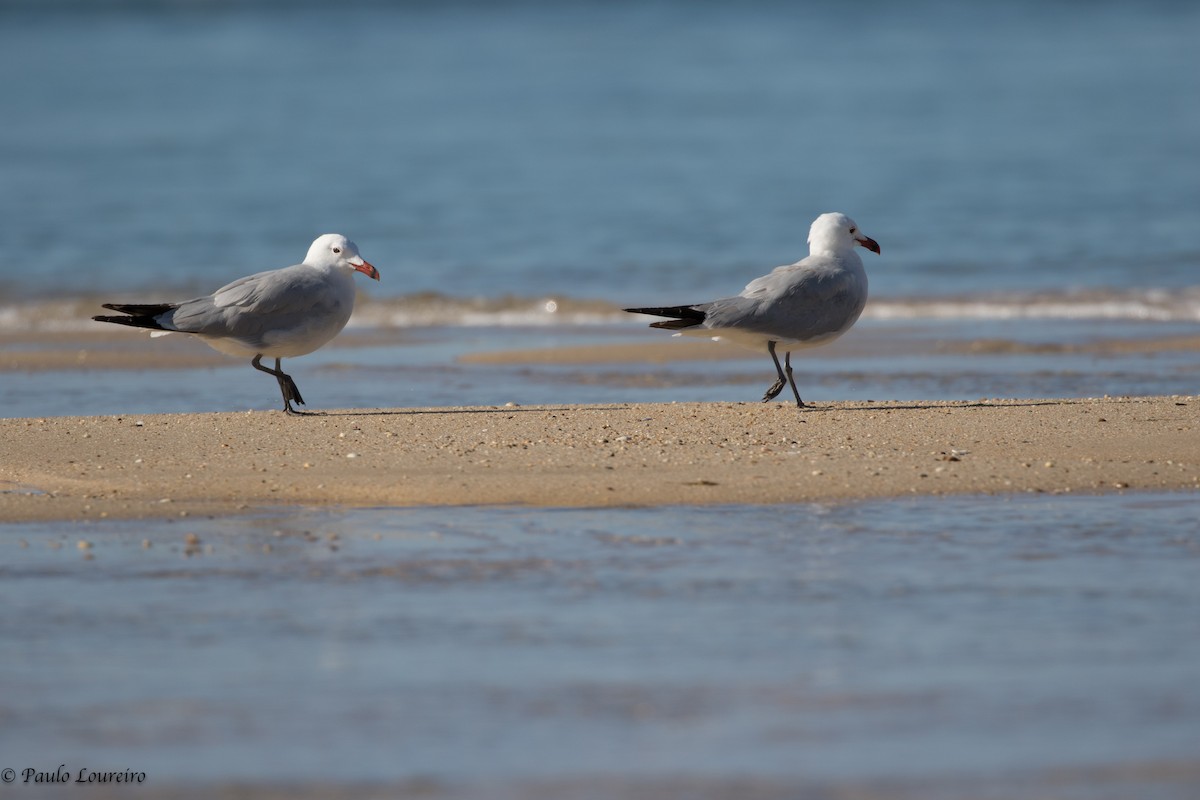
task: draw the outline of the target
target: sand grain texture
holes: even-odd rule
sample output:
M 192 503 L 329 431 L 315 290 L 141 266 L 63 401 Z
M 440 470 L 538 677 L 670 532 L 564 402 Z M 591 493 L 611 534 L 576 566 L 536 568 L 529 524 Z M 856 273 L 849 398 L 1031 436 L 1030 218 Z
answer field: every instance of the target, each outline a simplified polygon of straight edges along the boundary
M 796 502 L 929 494 L 1200 489 L 1200 399 L 1191 397 L 835 404 L 801 412 L 784 403 L 712 403 L 364 410 L 297 418 L 274 412 L 0 419 L 0 518 L 5 521 L 217 514 L 283 504 L 378 506 L 481 504 L 580 506 Z

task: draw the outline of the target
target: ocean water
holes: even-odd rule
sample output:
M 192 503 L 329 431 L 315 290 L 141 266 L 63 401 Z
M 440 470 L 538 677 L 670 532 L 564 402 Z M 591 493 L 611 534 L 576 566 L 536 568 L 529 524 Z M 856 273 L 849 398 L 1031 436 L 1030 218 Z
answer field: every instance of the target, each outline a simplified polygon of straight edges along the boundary
M 807 225 L 824 210 L 848 211 L 883 246 L 882 256 L 864 253 L 873 288 L 854 360 L 829 376 L 828 361 L 807 366 L 818 397 L 849 398 L 1194 393 L 1198 359 L 1175 351 L 1162 364 L 1049 352 L 965 361 L 929 347 L 895 362 L 885 344 L 917 336 L 945 344 L 975 339 L 1088 346 L 1094 340 L 1194 335 L 1200 327 L 1200 104 L 1200 53 L 1194 44 L 1200 9 L 1185 2 L 956 4 L 950 3 L 754 3 L 384 3 L 2 0 L 0 12 L 0 102 L 7 109 L 0 142 L 0 334 L 98 330 L 88 318 L 102 300 L 181 300 L 251 272 L 297 262 L 319 232 L 346 232 L 382 271 L 382 283 L 362 281 L 363 301 L 352 328 L 384 334 L 373 351 L 291 363 L 321 406 L 661 399 L 753 399 L 771 378 L 770 362 L 739 363 L 729 386 L 715 366 L 697 387 L 694 369 L 662 366 L 663 384 L 642 391 L 638 367 L 577 387 L 529 368 L 471 370 L 454 391 L 429 363 L 456 374 L 458 356 L 476 350 L 576 342 L 649 341 L 663 336 L 621 306 L 695 302 L 735 293 L 751 278 L 806 255 Z M 0 400 L 5 415 L 274 408 L 269 381 L 232 360 L 213 376 L 9 374 Z
M 1071 299 L 1074 290 L 1093 291 L 1082 314 L 1133 314 L 1152 289 L 1174 319 L 1199 320 L 1200 110 L 1200 55 L 1194 45 L 1200 9 L 1186 2 L 972 4 L 863 2 L 850 9 L 827 3 L 450 3 L 92 2 L 6 0 L 0 6 L 0 100 L 8 111 L 0 131 L 0 282 L 7 304 L 68 293 L 172 296 L 211 289 L 233 277 L 298 261 L 315 235 L 332 229 L 350 235 L 384 275 L 370 296 L 395 299 L 432 291 L 455 299 L 568 297 L 614 304 L 692 302 L 737 291 L 749 278 L 805 255 L 808 222 L 825 210 L 845 210 L 884 246 L 881 258 L 866 254 L 875 299 L 896 305 L 934 295 L 1019 308 L 1037 295 Z M 986 315 L 964 304 L 940 313 Z M 1118 313 L 1116 298 L 1136 301 Z
M 1194 682 L 1200 663 L 1200 544 L 1193 493 L 1101 497 L 919 498 L 836 505 L 538 511 L 515 508 L 317 510 L 280 509 L 242 518 L 6 525 L 0 532 L 0 632 L 7 654 L 0 661 L 0 749 L 9 767 L 134 770 L 147 773 L 146 797 L 169 796 L 168 787 L 238 784 L 305 787 L 409 786 L 418 797 L 913 797 L 1188 798 L 1200 787 L 1200 710 Z
M 1191 393 L 1196 385 L 1196 358 L 1174 353 L 1163 364 L 1028 352 L 1013 358 L 938 358 L 927 346 L 899 365 L 880 343 L 916 336 L 942 343 L 970 340 L 988 325 L 990 340 L 1081 345 L 1100 339 L 1188 335 L 1200 326 L 1200 192 L 1200 84 L 1199 9 L 1188 3 L 1103 4 L 1085 11 L 1070 3 L 1014 3 L 991 9 L 940 3 L 835 5 L 799 3 L 383 3 L 21 2 L 0 2 L 0 100 L 10 111 L 0 129 L 0 330 L 95 331 L 88 317 L 102 299 L 180 299 L 244 274 L 297 261 L 314 235 L 332 229 L 351 235 L 384 276 L 368 286 L 354 328 L 392 334 L 355 357 L 313 357 L 298 367 L 326 405 L 637 399 L 740 399 L 740 383 L 763 382 L 748 364 L 713 369 L 694 387 L 696 370 L 661 368 L 663 384 L 643 389 L 636 374 L 578 383 L 527 369 L 463 369 L 454 362 L 463 352 L 569 341 L 641 341 L 657 337 L 618 308 L 638 304 L 693 302 L 736 292 L 748 279 L 805 255 L 807 223 L 823 210 L 846 210 L 883 246 L 882 257 L 865 254 L 873 288 L 855 363 L 813 362 L 817 392 L 848 399 L 1053 394 Z M 232 363 L 213 380 L 145 375 L 16 374 L 5 380 L 4 415 L 274 407 L 246 366 Z M 472 392 L 473 374 L 451 391 L 431 362 L 450 372 L 482 373 L 486 390 Z M 153 388 L 193 382 L 181 399 Z M 331 395 L 321 383 L 358 389 Z

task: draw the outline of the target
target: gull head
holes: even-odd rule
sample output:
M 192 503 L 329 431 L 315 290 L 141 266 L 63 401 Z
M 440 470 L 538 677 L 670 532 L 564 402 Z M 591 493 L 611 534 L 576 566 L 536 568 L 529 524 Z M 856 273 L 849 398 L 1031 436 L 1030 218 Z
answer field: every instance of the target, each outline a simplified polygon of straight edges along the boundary
M 859 245 L 879 255 L 880 248 L 877 242 L 862 233 L 855 222 L 844 214 L 835 212 L 822 214 L 813 222 L 809 232 L 808 241 L 811 253 L 824 252 L 836 252 L 850 250 Z
M 342 269 L 361 272 L 373 279 L 379 280 L 379 271 L 361 257 L 356 244 L 341 234 L 324 234 L 316 239 L 310 247 L 304 261 L 307 265 L 324 269 Z

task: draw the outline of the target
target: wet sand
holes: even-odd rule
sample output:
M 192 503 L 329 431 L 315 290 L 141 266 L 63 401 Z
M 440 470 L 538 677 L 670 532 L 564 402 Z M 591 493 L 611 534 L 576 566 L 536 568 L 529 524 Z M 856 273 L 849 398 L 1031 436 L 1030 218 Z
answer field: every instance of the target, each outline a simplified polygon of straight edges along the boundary
M 1049 493 L 1200 489 L 1200 397 L 1162 397 L 894 403 L 860 402 L 827 404 L 805 411 L 786 403 L 689 403 L 330 411 L 326 416 L 289 417 L 280 412 L 178 414 L 0 420 L 0 520 L 11 521 L 188 516 L 284 505 L 402 506 L 484 504 L 577 507 L 647 506 L 673 504 L 780 503 L 933 494 L 1044 492 Z

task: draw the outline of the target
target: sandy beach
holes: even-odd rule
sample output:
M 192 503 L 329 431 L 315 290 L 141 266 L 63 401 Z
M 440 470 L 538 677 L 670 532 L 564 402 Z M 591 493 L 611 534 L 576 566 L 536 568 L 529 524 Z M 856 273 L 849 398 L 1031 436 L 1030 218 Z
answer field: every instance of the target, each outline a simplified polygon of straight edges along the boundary
M 1200 490 L 1198 397 L 1170 397 L 906 403 L 835 403 L 803 411 L 784 403 L 651 404 L 329 411 L 326 416 L 288 417 L 281 412 L 0 419 L 4 456 L 0 469 L 0 518 L 6 521 L 187 516 L 225 513 L 284 504 L 366 506 L 521 504 L 535 506 L 599 507 L 677 504 L 782 503 L 930 494 Z

